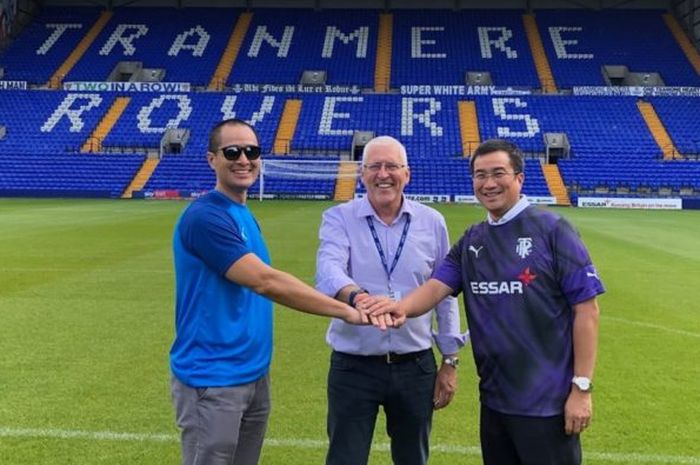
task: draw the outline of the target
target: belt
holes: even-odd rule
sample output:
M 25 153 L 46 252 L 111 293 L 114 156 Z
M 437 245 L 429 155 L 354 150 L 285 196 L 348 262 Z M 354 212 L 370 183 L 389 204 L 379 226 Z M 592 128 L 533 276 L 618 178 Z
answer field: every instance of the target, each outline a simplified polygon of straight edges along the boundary
M 399 353 L 391 352 L 380 355 L 362 355 L 350 354 L 342 352 L 337 352 L 339 355 L 371 361 L 376 361 L 388 364 L 397 364 L 417 360 L 432 350 L 433 349 L 423 349 L 425 350 L 407 353 Z

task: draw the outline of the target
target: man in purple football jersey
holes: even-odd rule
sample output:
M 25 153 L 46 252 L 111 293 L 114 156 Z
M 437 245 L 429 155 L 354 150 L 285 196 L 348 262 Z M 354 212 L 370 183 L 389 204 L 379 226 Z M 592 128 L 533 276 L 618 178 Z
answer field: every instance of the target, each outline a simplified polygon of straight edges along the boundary
M 470 160 L 475 196 L 488 211 L 487 220 L 470 227 L 428 281 L 398 303 L 379 299 L 363 302 L 365 310 L 374 315 L 389 313 L 398 320 L 419 315 L 447 296 L 463 292 L 474 356 L 479 377 L 481 406 L 480 433 L 483 460 L 485 465 L 577 465 L 581 463 L 580 433 L 589 426 L 592 416 L 591 381 L 596 359 L 599 310 L 596 298 L 604 289 L 585 247 L 576 231 L 565 219 L 551 212 L 532 206 L 521 192 L 524 180 L 522 153 L 518 147 L 504 140 L 490 140 L 480 144 Z

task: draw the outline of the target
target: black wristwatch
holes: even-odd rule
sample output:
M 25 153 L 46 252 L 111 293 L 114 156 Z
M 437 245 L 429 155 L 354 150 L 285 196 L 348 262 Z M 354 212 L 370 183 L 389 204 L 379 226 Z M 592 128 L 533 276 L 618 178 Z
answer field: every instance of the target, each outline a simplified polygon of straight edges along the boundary
M 348 303 L 351 307 L 355 308 L 355 298 L 360 294 L 364 293 L 369 294 L 369 292 L 365 289 L 360 288 L 350 292 L 348 296 Z

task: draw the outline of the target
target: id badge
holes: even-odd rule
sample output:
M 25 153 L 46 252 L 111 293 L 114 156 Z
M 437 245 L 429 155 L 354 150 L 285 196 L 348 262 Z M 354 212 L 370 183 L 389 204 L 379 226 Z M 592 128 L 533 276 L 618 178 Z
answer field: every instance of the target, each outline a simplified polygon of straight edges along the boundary
M 388 296 L 391 300 L 396 301 L 402 300 L 401 299 L 401 292 L 399 291 L 390 291 L 388 294 Z

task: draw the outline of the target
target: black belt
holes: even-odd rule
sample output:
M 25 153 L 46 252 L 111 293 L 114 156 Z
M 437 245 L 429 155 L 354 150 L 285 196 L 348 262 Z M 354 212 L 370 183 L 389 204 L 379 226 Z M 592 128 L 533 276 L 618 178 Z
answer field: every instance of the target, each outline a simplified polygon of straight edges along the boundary
M 344 356 L 370 361 L 376 361 L 388 364 L 397 364 L 417 360 L 432 350 L 433 349 L 427 349 L 408 353 L 399 353 L 391 352 L 381 355 L 358 355 L 341 352 L 335 352 Z

